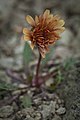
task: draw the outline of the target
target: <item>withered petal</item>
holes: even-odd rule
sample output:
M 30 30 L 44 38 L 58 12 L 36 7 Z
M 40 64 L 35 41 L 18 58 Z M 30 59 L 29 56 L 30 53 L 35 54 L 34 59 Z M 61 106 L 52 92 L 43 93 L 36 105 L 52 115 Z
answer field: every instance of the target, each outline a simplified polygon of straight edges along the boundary
M 58 27 L 60 28 L 55 28 L 54 31 L 58 34 L 62 34 L 60 33 L 64 32 L 65 28 L 63 27 Z
M 44 57 L 45 59 L 45 55 L 41 50 L 40 53 L 43 59 Z
M 60 20 L 59 21 L 60 17 L 58 15 L 54 15 L 56 16 L 53 16 L 51 20 L 50 20 L 48 25 L 50 29 L 51 29 L 58 25 Z M 61 22 L 62 22 L 62 21 L 61 20 Z
M 32 26 L 35 26 L 35 22 L 33 18 L 29 15 L 27 15 L 26 18 L 27 22 Z
M 56 25 L 55 28 L 60 27 L 61 27 L 65 24 L 64 20 L 59 20 Z
M 59 20 L 60 18 L 60 16 L 58 15 L 56 15 L 54 16 L 53 17 L 54 20 Z
M 38 24 L 39 23 L 39 19 L 38 16 L 35 16 L 35 23 Z
M 47 18 L 46 23 L 47 21 L 47 24 L 52 21 L 53 17 L 53 15 L 51 13 Z
M 27 35 L 24 35 L 24 40 L 26 41 L 30 41 L 31 40 L 31 36 Z
M 49 43 L 49 45 L 54 44 L 55 44 L 55 41 L 50 40 Z
M 64 20 L 60 20 L 59 23 L 60 26 L 63 26 L 65 24 Z
M 38 47 L 38 48 L 43 59 L 44 57 L 45 59 L 45 54 L 49 52 L 48 45 L 44 45 L 44 47 L 42 46 L 43 47 L 39 46 Z
M 44 58 L 45 58 L 46 51 L 44 49 L 40 48 L 39 47 L 39 51 L 43 59 Z
M 45 45 L 45 48 L 46 52 L 50 52 L 49 51 L 48 45 Z
M 26 34 L 24 35 L 29 34 L 30 34 L 30 30 L 26 28 L 23 28 L 23 34 Z
M 52 38 L 57 37 L 55 38 L 59 39 L 59 34 L 57 32 L 53 31 L 51 37 L 51 38 L 54 37 Z
M 35 44 L 32 42 L 31 42 L 30 46 L 33 51 Z
M 49 16 L 50 12 L 50 10 L 45 10 L 44 15 L 43 13 L 43 18 L 47 18 Z
M 39 22 L 41 25 L 41 23 L 43 19 L 42 15 L 40 15 L 39 18 Z

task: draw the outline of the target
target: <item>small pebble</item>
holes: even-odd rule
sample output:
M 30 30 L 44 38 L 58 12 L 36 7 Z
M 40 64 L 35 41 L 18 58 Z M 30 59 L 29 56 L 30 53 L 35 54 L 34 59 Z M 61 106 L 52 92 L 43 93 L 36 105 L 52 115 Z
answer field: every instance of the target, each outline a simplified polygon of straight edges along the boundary
M 67 110 L 63 107 L 60 107 L 57 111 L 56 109 L 56 113 L 60 115 L 64 114 L 66 111 Z
M 41 115 L 42 114 L 38 113 L 36 115 L 36 120 L 41 120 Z
M 55 114 L 54 118 L 51 120 L 62 120 L 61 117 Z
M 8 105 L 7 106 L 1 107 L 0 110 L 0 116 L 1 118 L 5 118 L 11 115 L 12 113 L 13 115 L 14 110 L 13 112 L 13 107 Z
M 30 118 L 30 117 L 29 113 L 26 117 L 26 118 Z
M 41 102 L 41 98 L 36 98 L 38 99 L 34 99 L 34 103 L 38 105 L 40 105 L 42 101 Z
M 51 101 L 50 106 L 51 111 L 54 115 L 55 113 L 56 101 Z
M 59 109 L 59 105 L 57 103 L 55 107 L 57 109 Z
M 57 104 L 61 104 L 61 100 L 59 98 L 57 102 L 59 103 Z

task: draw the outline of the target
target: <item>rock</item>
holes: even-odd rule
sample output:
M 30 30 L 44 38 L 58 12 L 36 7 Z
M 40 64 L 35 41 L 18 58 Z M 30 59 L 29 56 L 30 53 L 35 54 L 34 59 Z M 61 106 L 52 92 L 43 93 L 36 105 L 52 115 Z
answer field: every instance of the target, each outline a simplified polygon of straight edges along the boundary
M 11 117 L 2 119 L 0 120 L 15 120 L 15 116 Z
M 54 78 L 50 78 L 49 80 L 45 82 L 46 87 L 50 87 L 51 83 L 52 85 L 54 80 L 52 79 Z
M 13 114 L 14 110 L 13 112 L 13 107 L 8 105 L 7 106 L 1 107 L 0 110 L 0 116 L 1 118 L 5 118 Z
M 22 109 L 24 110 L 20 111 L 16 114 L 16 118 L 19 120 L 22 120 L 20 119 L 25 120 L 41 120 L 41 116 L 40 112 L 36 111 L 35 112 L 33 108 L 25 108 L 27 109 Z M 25 117 L 24 118 L 24 116 L 25 116 Z
M 5 119 L 0 118 L 0 120 L 15 120 L 15 118 L 13 117 L 9 118 L 5 118 Z
M 57 101 L 51 101 L 50 105 L 51 107 L 51 113 L 55 114 L 56 102 Z
M 56 109 L 59 109 L 59 105 L 57 103 L 56 105 Z
M 40 97 L 39 97 L 35 99 L 34 98 L 34 102 L 36 105 L 40 105 L 42 101 Z
M 47 119 L 51 114 L 55 114 L 55 110 L 56 102 L 54 101 L 55 102 L 51 101 L 50 104 L 51 105 L 45 105 L 41 106 L 43 107 L 43 110 L 41 112 L 44 119 Z
M 18 107 L 16 103 L 17 102 L 13 102 L 12 106 L 13 106 L 14 111 L 17 111 L 18 109 Z
M 36 112 L 35 115 L 36 115 L 35 120 L 41 120 L 42 117 L 40 112 Z
M 65 113 L 66 111 L 66 109 L 62 107 L 60 107 L 57 111 L 56 109 L 56 113 L 59 115 L 61 115 Z
M 55 115 L 52 120 L 62 120 L 61 117 L 55 114 Z
M 43 118 L 43 119 L 47 119 L 49 117 L 50 113 L 50 107 L 47 105 L 43 105 L 43 110 L 41 111 Z
M 63 103 L 62 102 L 59 98 L 57 102 L 59 103 L 57 104 L 59 104 Z
M 27 118 L 28 119 L 33 120 L 31 116 L 32 115 L 34 111 L 33 108 L 25 108 L 27 109 L 22 109 L 22 110 L 17 112 L 15 118 L 19 120 L 23 119 L 23 120 Z M 25 117 L 24 118 L 24 116 L 25 116 Z

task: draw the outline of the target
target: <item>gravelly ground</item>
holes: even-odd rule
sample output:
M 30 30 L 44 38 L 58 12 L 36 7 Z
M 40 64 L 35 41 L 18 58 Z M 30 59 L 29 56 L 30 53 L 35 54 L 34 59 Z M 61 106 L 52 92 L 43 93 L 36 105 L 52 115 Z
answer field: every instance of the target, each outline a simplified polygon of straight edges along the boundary
M 40 15 L 46 8 L 50 9 L 53 14 L 60 14 L 63 19 L 64 19 L 66 24 L 65 25 L 66 29 L 62 36 L 61 40 L 59 41 L 55 47 L 54 53 L 52 57 L 52 59 L 54 59 L 58 56 L 61 58 L 59 62 L 61 63 L 66 59 L 72 57 L 78 57 L 76 61 L 80 60 L 79 59 L 80 53 L 80 1 L 78 0 L 68 0 L 70 1 L 64 0 L 43 0 L 13 0 L 0 0 L 0 81 L 7 81 L 8 84 L 12 81 L 12 78 L 7 75 L 5 71 L 6 70 L 11 69 L 15 71 L 21 75 L 24 76 L 24 79 L 27 79 L 23 72 L 24 70 L 23 55 L 22 57 L 24 46 L 24 41 L 21 40 L 22 34 L 22 28 L 27 26 L 28 28 L 28 25 L 25 20 L 25 16 L 29 14 L 34 17 L 35 14 Z M 15 91 L 11 93 L 11 95 L 6 91 L 2 93 L 3 92 L 0 92 L 1 96 L 0 101 L 0 120 L 52 120 L 79 120 L 80 118 L 80 114 L 79 116 L 80 111 L 79 96 L 80 96 L 79 89 L 79 82 L 80 84 L 79 77 L 79 67 L 80 63 L 78 63 L 77 67 L 72 68 L 67 70 L 64 79 L 65 77 L 65 82 L 62 83 L 62 86 L 59 86 L 55 92 L 51 93 L 47 90 L 49 89 L 44 88 L 40 91 L 35 88 L 29 88 L 25 93 L 25 90 L 21 91 Z M 22 109 L 24 108 L 21 105 L 21 99 L 25 96 L 29 96 L 27 99 L 32 100 L 30 104 L 32 103 L 32 107 Z M 23 83 L 22 81 L 18 81 L 18 79 L 20 80 L 22 79 L 18 77 L 15 73 L 15 76 L 17 76 L 17 80 L 16 80 L 15 81 L 13 77 L 13 84 L 17 81 L 17 83 L 19 86 L 20 82 L 22 87 Z M 8 101 L 9 97 L 10 99 L 11 100 L 7 103 L 4 101 Z M 52 78 L 48 81 L 51 82 L 53 78 Z M 35 64 L 34 60 L 31 64 Z M 53 65 L 50 69 L 54 69 Z M 73 75 L 74 73 L 74 77 L 68 77 Z M 66 82 L 68 80 L 71 82 Z M 77 80 L 76 78 L 75 76 L 77 76 Z M 19 97 L 17 96 L 15 95 L 19 95 Z M 14 98 L 17 97 L 17 99 Z M 55 60 L 54 63 L 56 62 Z M 50 83 L 45 83 L 48 84 Z M 13 99 L 10 98 L 12 97 Z

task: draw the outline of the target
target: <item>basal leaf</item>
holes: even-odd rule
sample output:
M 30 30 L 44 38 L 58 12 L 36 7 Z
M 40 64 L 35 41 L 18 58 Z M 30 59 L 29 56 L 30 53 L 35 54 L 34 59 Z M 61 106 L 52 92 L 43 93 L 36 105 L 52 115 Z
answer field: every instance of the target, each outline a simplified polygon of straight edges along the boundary
M 31 98 L 29 96 L 25 95 L 26 96 L 23 96 L 22 100 L 21 98 L 22 104 L 22 105 L 24 108 L 29 107 L 31 107 L 32 103 Z
M 33 53 L 33 52 L 30 47 L 28 43 L 26 41 L 24 48 L 23 54 L 24 62 L 28 64 L 32 59 L 33 61 L 33 56 L 34 58 Z

